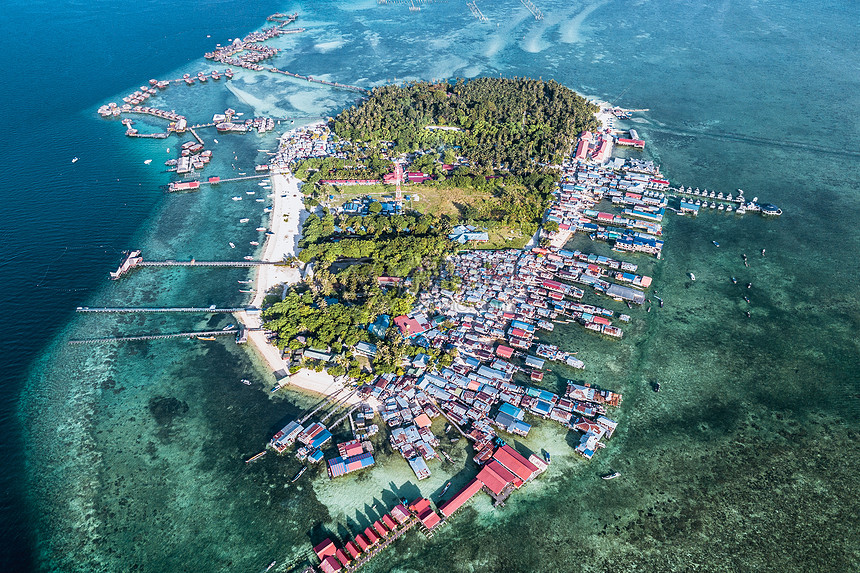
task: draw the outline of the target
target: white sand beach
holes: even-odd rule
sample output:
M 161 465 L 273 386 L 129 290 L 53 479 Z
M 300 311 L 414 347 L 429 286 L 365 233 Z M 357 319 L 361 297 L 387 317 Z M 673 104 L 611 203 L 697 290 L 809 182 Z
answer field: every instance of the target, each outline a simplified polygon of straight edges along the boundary
M 273 234 L 266 237 L 261 261 L 281 261 L 287 256 L 297 255 L 297 244 L 300 238 L 301 226 L 307 213 L 304 209 L 297 179 L 287 173 L 273 172 L 270 178 L 274 196 L 270 229 Z M 238 320 L 248 329 L 248 341 L 260 354 L 267 364 L 278 377 L 283 377 L 279 383 L 323 395 L 329 395 L 343 388 L 343 384 L 327 373 L 306 369 L 285 377 L 290 364 L 281 357 L 280 349 L 267 341 L 264 332 L 258 329 L 263 322 L 259 312 L 243 312 L 236 314 Z M 300 269 L 286 266 L 265 265 L 258 267 L 255 283 L 256 293 L 249 307 L 260 309 L 268 290 L 279 285 L 290 285 L 298 282 L 302 279 Z M 360 400 L 354 395 L 347 403 L 353 404 Z
M 266 237 L 262 257 L 263 261 L 282 261 L 284 257 L 296 254 L 296 246 L 299 239 L 303 208 L 302 196 L 298 188 L 298 180 L 287 174 L 273 172 L 270 177 L 274 196 L 271 215 L 270 230 L 272 234 Z M 243 312 L 237 313 L 237 319 L 249 330 L 248 341 L 258 350 L 273 372 L 286 371 L 289 365 L 283 360 L 279 349 L 268 343 L 263 332 L 257 329 L 261 326 L 262 319 L 258 312 Z M 255 283 L 255 295 L 249 306 L 259 309 L 268 291 L 273 287 L 280 284 L 294 284 L 301 280 L 300 269 L 286 266 L 263 265 L 258 268 Z

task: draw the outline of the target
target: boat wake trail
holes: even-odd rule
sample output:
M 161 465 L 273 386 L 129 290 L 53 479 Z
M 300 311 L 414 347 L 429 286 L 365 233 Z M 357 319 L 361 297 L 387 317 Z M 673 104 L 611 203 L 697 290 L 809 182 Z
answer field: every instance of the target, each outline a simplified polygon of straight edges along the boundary
M 842 148 L 838 148 L 781 139 L 773 139 L 730 132 L 714 131 L 699 131 L 660 127 L 656 125 L 650 125 L 647 130 L 654 132 L 686 137 L 702 137 L 726 141 L 732 141 L 786 148 L 790 148 L 813 152 L 830 154 L 840 156 L 860 157 L 860 151 Z

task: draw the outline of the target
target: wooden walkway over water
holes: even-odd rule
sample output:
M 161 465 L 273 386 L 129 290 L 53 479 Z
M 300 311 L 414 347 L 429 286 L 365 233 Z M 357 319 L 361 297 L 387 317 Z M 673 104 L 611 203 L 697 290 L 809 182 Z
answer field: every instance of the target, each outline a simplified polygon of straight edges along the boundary
M 240 331 L 234 328 L 234 329 L 211 331 L 201 331 L 174 333 L 155 335 L 148 335 L 116 337 L 77 339 L 70 340 L 68 344 L 73 345 L 106 343 L 117 342 L 138 341 L 161 340 L 165 339 L 186 338 L 212 337 L 216 336 L 235 335 Z
M 235 261 L 199 261 L 195 260 L 187 261 L 180 261 L 166 260 L 164 261 L 140 261 L 134 266 L 139 267 L 158 267 L 181 266 L 216 267 L 251 267 L 284 264 L 282 261 L 265 261 L 257 260 Z
M 172 308 L 166 307 L 78 307 L 75 312 L 84 313 L 113 313 L 117 314 L 122 313 L 212 313 L 216 314 L 220 313 L 253 312 L 260 312 L 259 308 L 250 307 L 220 308 L 211 306 L 209 307 L 176 307 Z

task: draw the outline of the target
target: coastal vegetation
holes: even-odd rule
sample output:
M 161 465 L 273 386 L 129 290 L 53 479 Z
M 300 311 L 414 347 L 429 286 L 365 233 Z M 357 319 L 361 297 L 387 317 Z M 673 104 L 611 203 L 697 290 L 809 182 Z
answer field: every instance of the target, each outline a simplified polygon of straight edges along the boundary
M 452 251 L 452 244 L 445 235 L 447 228 L 445 222 L 430 215 L 414 214 L 388 216 L 374 215 L 335 218 L 329 211 L 323 211 L 322 216 L 311 214 L 304 223 L 299 260 L 305 263 L 315 261 L 314 273 L 303 282 L 290 288 L 283 299 L 267 308 L 263 314 L 265 328 L 276 334 L 275 344 L 283 350 L 299 351 L 313 348 L 334 355 L 327 370 L 334 375 L 346 374 L 360 379 L 369 374 L 361 371 L 360 362 L 350 349 L 361 340 L 377 344 L 377 353 L 372 363 L 375 372 L 393 372 L 399 368 L 404 357 L 416 352 L 404 342 L 396 328 L 389 328 L 382 337 L 374 335 L 368 327 L 381 315 L 392 317 L 408 313 L 415 301 L 415 292 L 428 285 L 437 274 L 443 258 Z M 434 349 L 425 349 L 431 359 L 449 363 L 451 357 Z M 384 277 L 390 286 L 381 286 L 380 277 Z M 322 367 L 320 363 L 314 364 L 305 361 L 306 365 Z

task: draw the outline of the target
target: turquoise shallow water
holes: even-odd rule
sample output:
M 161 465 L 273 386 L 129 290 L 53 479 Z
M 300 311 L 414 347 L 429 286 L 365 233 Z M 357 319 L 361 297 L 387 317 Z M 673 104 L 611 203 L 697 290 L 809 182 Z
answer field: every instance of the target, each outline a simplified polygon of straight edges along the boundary
M 518 1 L 479 6 L 490 22 L 482 25 L 460 4 L 429 4 L 419 12 L 373 2 L 293 4 L 307 32 L 276 41 L 285 50 L 274 63 L 291 71 L 368 87 L 388 80 L 505 74 L 551 77 L 583 93 L 649 111 L 632 120 L 672 182 L 761 196 L 787 211 L 778 221 L 713 213 L 668 222 L 665 260 L 636 259 L 652 276 L 666 307 L 637 311 L 623 341 L 611 342 L 574 329 L 552 333 L 551 341 L 579 351 L 589 368 L 575 376 L 624 393 L 620 431 L 590 464 L 573 457 L 569 437 L 542 423 L 522 447 L 550 449 L 554 462 L 549 473 L 495 512 L 484 499 L 472 504 L 431 540 L 411 534 L 369 566 L 367 570 L 624 571 L 855 570 L 858 563 L 856 479 L 858 414 L 857 272 L 854 255 L 860 248 L 857 160 L 857 6 L 833 1 L 796 5 L 742 0 L 709 7 L 680 2 L 540 2 L 545 18 L 536 23 Z M 67 338 L 223 326 L 231 317 L 83 317 L 63 324 L 33 363 L 14 366 L 28 372 L 18 417 L 27 453 L 26 496 L 8 513 L 25 526 L 35 568 L 49 570 L 256 570 L 277 558 L 283 571 L 329 532 L 355 531 L 397 496 L 418 492 L 402 459 L 385 456 L 373 470 L 330 483 L 316 471 L 289 487 L 298 462 L 268 457 L 249 468 L 242 463 L 283 423 L 314 400 L 296 395 L 271 401 L 265 388 L 272 380 L 251 355 L 227 342 L 166 342 L 69 348 Z M 153 77 L 172 77 L 213 67 L 188 55 L 146 66 L 140 54 L 116 48 L 116 59 L 132 58 L 142 75 L 105 84 L 79 120 L 111 167 L 88 178 L 86 216 L 73 214 L 74 194 L 64 195 L 50 209 L 64 235 L 52 242 L 58 253 L 83 229 L 101 228 L 78 257 L 39 265 L 64 319 L 75 305 L 235 305 L 246 300 L 237 282 L 248 274 L 237 270 L 144 270 L 106 287 L 101 281 L 121 249 L 139 245 L 150 258 L 227 258 L 231 239 L 249 254 L 265 204 L 228 198 L 258 188 L 254 183 L 167 197 L 157 188 L 168 180 L 158 167 L 168 144 L 126 140 L 118 123 L 98 119 L 93 109 Z M 230 85 L 174 86 L 154 100 L 202 122 L 226 106 L 305 121 L 338 113 L 355 95 L 290 80 L 242 73 Z M 208 174 L 226 175 L 238 164 L 250 166 L 273 144 L 271 138 L 220 136 Z M 215 23 L 182 37 L 195 54 L 262 24 L 266 9 L 233 27 Z M 434 478 L 420 488 L 431 495 L 452 475 L 455 486 L 474 475 L 462 446 L 452 449 L 455 466 L 432 466 Z M 571 373 L 560 370 L 543 384 L 558 390 Z M 604 483 L 598 476 L 613 468 L 624 478 Z M 752 319 L 743 317 L 748 280 Z M 578 237 L 573 247 L 602 248 Z M 73 178 L 62 169 L 55 181 L 68 184 Z M 658 395 L 647 384 L 656 379 L 664 386 Z M 36 202 L 15 212 L 38 213 Z M 84 157 L 79 145 L 61 151 Z M 145 11 L 140 24 L 160 17 Z

